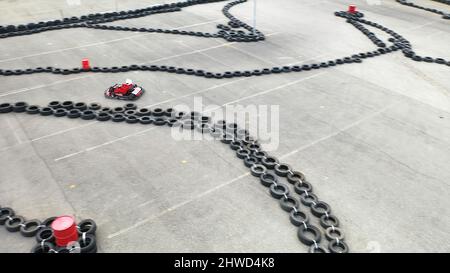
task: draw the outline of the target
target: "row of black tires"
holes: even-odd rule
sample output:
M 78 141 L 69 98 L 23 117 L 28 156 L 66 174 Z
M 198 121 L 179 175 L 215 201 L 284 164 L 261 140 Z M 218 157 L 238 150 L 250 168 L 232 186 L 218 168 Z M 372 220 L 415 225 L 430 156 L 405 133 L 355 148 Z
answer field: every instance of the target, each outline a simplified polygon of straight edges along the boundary
M 0 75 L 7 76 L 32 74 L 35 73 L 48 73 L 65 75 L 83 73 L 89 72 L 94 73 L 115 73 L 133 71 L 155 71 L 179 74 L 191 75 L 200 77 L 217 79 L 243 77 L 259 76 L 273 74 L 296 72 L 306 71 L 353 63 L 361 63 L 363 59 L 370 58 L 402 50 L 405 56 L 415 61 L 433 63 L 450 66 L 450 60 L 446 60 L 442 58 L 436 58 L 428 56 L 420 56 L 413 51 L 411 43 L 402 36 L 391 29 L 374 22 L 364 19 L 363 13 L 349 14 L 351 13 L 341 11 L 335 13 L 336 16 L 345 18 L 347 23 L 351 24 L 365 35 L 377 46 L 376 50 L 354 54 L 350 56 L 327 61 L 309 64 L 256 69 L 252 70 L 238 71 L 226 71 L 222 73 L 211 72 L 200 69 L 183 68 L 179 67 L 160 65 L 142 65 L 134 64 L 129 66 L 97 67 L 86 69 L 77 68 L 65 69 L 50 67 L 41 67 L 25 69 L 5 70 L 0 69 Z M 368 25 L 379 29 L 393 36 L 384 42 L 363 25 Z M 228 27 L 220 24 L 219 29 L 231 29 Z M 387 45 L 388 41 L 392 45 Z
M 434 8 L 430 8 L 418 5 L 412 2 L 410 2 L 407 0 L 395 0 L 400 4 L 412 7 L 430 12 L 437 14 L 442 15 L 442 18 L 445 19 L 450 20 L 450 13 L 439 10 Z M 435 1 L 447 4 L 450 4 L 450 1 L 446 0 L 433 0 Z
M 69 248 L 63 247 L 57 247 L 55 243 L 55 237 L 51 228 L 51 224 L 57 217 L 52 217 L 48 218 L 43 221 L 36 219 L 27 220 L 23 217 L 15 214 L 14 210 L 8 207 L 0 207 L 0 225 L 4 225 L 9 232 L 19 232 L 25 237 L 35 237 L 37 243 L 31 250 L 32 253 L 69 253 L 74 251 Z M 96 236 L 95 235 L 97 228 L 96 222 L 90 219 L 85 219 L 78 223 L 77 228 L 79 236 L 78 244 L 80 248 L 78 252 L 83 253 L 96 253 L 97 251 Z
M 120 20 L 124 20 L 142 17 L 160 13 L 165 13 L 179 11 L 183 7 L 191 5 L 222 1 L 224 0 L 215 0 L 213 1 L 191 1 L 168 4 L 150 7 L 145 9 L 99 14 L 91 14 L 79 17 L 74 17 L 51 21 L 26 24 L 24 25 L 16 25 L 0 26 L 0 38 L 7 38 L 16 36 L 29 35 L 47 31 L 74 28 L 90 28 L 108 30 L 159 33 L 186 35 L 209 38 L 222 38 L 231 42 L 253 42 L 260 41 L 265 39 L 264 34 L 233 16 L 228 10 L 235 5 L 246 2 L 248 0 L 240 0 L 234 1 L 224 6 L 222 10 L 223 14 L 230 20 L 227 25 L 219 24 L 217 33 L 187 31 L 172 29 L 150 28 L 143 28 L 121 26 L 101 25 L 102 24 Z M 242 30 L 243 29 L 247 30 L 247 32 Z
M 344 233 L 339 227 L 339 220 L 331 212 L 331 207 L 326 203 L 320 200 L 312 191 L 312 185 L 306 179 L 303 173 L 294 170 L 287 164 L 282 163 L 275 157 L 264 151 L 258 140 L 252 137 L 247 130 L 241 128 L 235 123 L 227 123 L 224 119 L 212 123 L 211 118 L 199 112 L 184 112 L 169 108 L 165 109 L 159 108 L 150 109 L 146 108 L 138 108 L 134 103 L 128 103 L 121 107 L 110 108 L 104 107 L 97 103 L 75 103 L 71 101 L 58 102 L 53 100 L 45 107 L 33 106 L 30 113 L 30 106 L 24 102 L 18 102 L 13 104 L 5 103 L 0 106 L 0 113 L 19 112 L 24 112 L 32 114 L 52 112 L 55 117 L 60 115 L 56 113 L 63 113 L 72 118 L 82 118 L 88 115 L 100 121 L 107 121 L 148 124 L 153 124 L 159 126 L 166 125 L 171 127 L 176 126 L 183 130 L 195 130 L 203 134 L 208 134 L 223 143 L 229 145 L 231 149 L 235 151 L 238 158 L 243 160 L 244 165 L 250 169 L 252 175 L 259 178 L 262 185 L 268 188 L 271 196 L 279 201 L 281 208 L 289 214 L 289 219 L 292 224 L 298 227 L 297 236 L 302 243 L 309 246 L 309 252 L 322 252 L 344 253 L 350 251 L 344 240 Z M 307 207 L 313 217 L 317 217 L 321 226 L 317 226 L 311 222 L 309 214 L 300 207 Z M 287 184 L 291 184 L 297 197 L 291 194 L 288 185 L 280 181 L 287 178 Z M 328 243 L 327 249 L 321 245 L 323 236 L 327 239 Z

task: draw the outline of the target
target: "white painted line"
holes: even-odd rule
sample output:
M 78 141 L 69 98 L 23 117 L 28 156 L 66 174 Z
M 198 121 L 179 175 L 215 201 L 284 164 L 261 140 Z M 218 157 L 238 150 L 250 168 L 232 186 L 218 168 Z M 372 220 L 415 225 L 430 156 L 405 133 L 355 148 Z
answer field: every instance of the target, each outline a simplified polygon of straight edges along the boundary
M 158 34 L 156 33 L 147 33 L 143 34 L 138 34 L 122 38 L 115 39 L 106 41 L 93 43 L 85 45 L 67 48 L 55 50 L 44 52 L 33 54 L 17 57 L 0 60 L 0 63 L 17 60 L 32 57 L 40 56 L 45 55 L 62 52 L 77 49 L 84 48 L 94 46 L 102 45 L 119 41 L 132 39 L 137 37 L 148 36 L 146 35 Z M 222 21 L 222 19 L 216 19 L 218 20 L 213 20 L 205 22 L 174 28 L 173 29 L 177 30 L 192 27 L 208 24 L 220 21 Z
M 384 107 L 377 111 L 370 114 L 365 117 L 350 124 L 340 129 L 333 133 L 318 139 L 310 143 L 292 151 L 280 157 L 280 159 L 283 159 L 290 156 L 295 154 L 316 144 L 323 141 L 333 137 L 345 131 L 360 124 L 365 121 L 370 119 L 376 116 L 390 108 L 400 103 L 398 102 L 397 102 Z
M 107 236 L 108 240 L 113 238 L 129 232 L 147 223 L 181 207 L 192 202 L 197 200 L 203 197 L 239 180 L 250 175 L 251 173 L 247 172 L 224 183 L 210 189 L 190 199 L 173 206 L 155 215 L 138 222 L 126 228 L 120 230 Z M 325 137 L 319 139 L 307 145 L 301 147 L 289 153 L 282 155 L 279 159 L 283 159 L 297 153 L 302 150 L 303 150 L 324 140 L 334 136 L 367 120 L 383 112 L 389 108 L 394 106 L 399 103 L 395 103 L 385 107 L 380 110 L 369 115 L 347 126 L 336 132 Z M 145 204 L 153 202 L 154 200 L 144 203 Z
M 240 101 L 258 96 L 272 92 L 289 86 L 294 85 L 307 80 L 326 74 L 328 72 L 322 72 L 310 76 L 308 77 L 293 81 L 276 87 L 266 90 L 247 96 L 228 102 L 218 107 L 211 109 L 205 112 L 215 111 L 213 110 L 215 110 L 230 104 L 235 103 Z
M 140 65 L 150 63 L 155 63 L 160 61 L 167 60 L 175 58 L 194 54 L 226 46 L 237 42 L 227 42 L 229 43 L 225 43 L 215 46 L 213 46 L 202 49 L 192 51 L 173 55 L 156 59 L 140 63 L 139 62 Z M 57 81 L 50 84 L 44 85 L 39 85 L 28 88 L 19 89 L 5 94 L 1 94 L 0 97 L 2 97 L 15 94 L 29 91 L 37 89 L 55 85 L 75 80 L 83 79 L 89 77 L 91 77 L 95 74 L 90 74 L 82 76 L 75 78 L 73 78 L 65 80 Z
M 158 214 L 145 219 L 141 221 L 137 222 L 133 225 L 126 228 L 118 231 L 107 236 L 108 240 L 118 236 L 126 233 L 147 223 L 157 218 L 177 209 L 183 206 L 201 198 L 218 190 L 243 178 L 249 175 L 251 173 L 247 172 L 237 177 L 223 183 L 206 191 L 199 194 L 190 199 L 173 206 L 165 210 Z
M 153 104 L 145 106 L 144 107 L 144 108 L 151 107 L 163 104 L 169 102 L 184 98 L 194 95 L 207 92 L 208 91 L 213 90 L 217 88 L 233 84 L 244 80 L 248 79 L 250 78 L 242 78 L 240 79 L 228 82 L 223 83 L 218 85 L 214 85 L 205 89 L 199 91 L 193 92 L 180 96 L 163 101 Z
M 139 135 L 154 129 L 158 127 L 153 127 L 141 131 L 118 138 L 115 139 L 110 141 L 105 142 L 101 144 L 90 147 L 77 152 L 72 153 L 55 159 L 53 160 L 56 162 L 69 158 L 74 157 L 72 156 L 78 155 L 82 153 L 91 151 L 110 144 L 129 138 L 135 136 Z
M 77 129 L 81 128 L 86 127 L 99 122 L 100 121 L 94 121 L 89 123 L 88 123 L 78 126 L 73 127 L 63 130 L 59 131 L 46 135 L 36 138 L 32 139 L 31 142 L 37 141 L 40 140 L 57 135 L 67 132 Z
M 28 88 L 24 88 L 16 90 L 13 91 L 8 93 L 2 94 L 0 94 L 0 97 L 3 97 L 11 95 L 25 92 L 33 90 L 51 86 L 72 81 L 77 80 L 91 76 L 92 75 L 85 75 L 87 76 L 82 76 L 74 78 L 67 79 L 53 82 L 49 84 L 43 85 L 39 85 Z

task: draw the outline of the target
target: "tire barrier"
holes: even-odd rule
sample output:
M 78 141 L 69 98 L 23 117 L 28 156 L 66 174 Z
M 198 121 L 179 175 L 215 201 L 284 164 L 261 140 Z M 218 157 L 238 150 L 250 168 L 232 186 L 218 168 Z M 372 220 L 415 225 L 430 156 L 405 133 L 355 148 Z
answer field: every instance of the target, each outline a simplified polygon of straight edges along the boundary
M 165 109 L 159 108 L 150 109 L 144 108 L 139 109 L 133 104 L 127 104 L 122 107 L 116 107 L 112 112 L 110 107 L 102 107 L 96 102 L 97 110 L 87 110 L 100 121 L 124 122 L 128 123 L 153 124 L 157 126 L 178 126 L 180 130 L 196 130 L 204 134 L 209 134 L 217 141 L 229 145 L 239 159 L 243 160 L 244 165 L 250 169 L 250 173 L 259 180 L 262 185 L 268 189 L 270 194 L 279 204 L 282 210 L 288 213 L 289 221 L 298 228 L 297 236 L 302 243 L 308 246 L 309 252 L 320 253 L 326 252 L 337 253 L 346 253 L 350 249 L 344 241 L 344 234 L 339 225 L 339 221 L 332 211 L 330 205 L 320 200 L 313 192 L 313 187 L 302 172 L 293 170 L 291 166 L 281 162 L 277 157 L 269 155 L 262 149 L 261 144 L 246 131 L 234 123 L 228 123 L 224 120 L 212 122 L 210 117 L 205 116 L 198 112 L 179 112 L 172 108 Z M 93 220 L 83 220 L 77 225 L 80 236 L 80 242 L 81 252 L 89 253 L 95 251 L 97 247 L 94 236 L 97 226 Z M 40 229 L 36 235 L 37 241 L 41 244 L 41 248 L 36 246 L 32 251 L 49 252 L 53 245 L 43 245 L 43 242 L 53 243 L 54 237 L 49 226 L 51 219 L 43 221 Z M 81 103 L 52 101 L 45 107 L 36 106 L 39 111 L 54 106 L 64 105 L 68 107 L 75 105 L 87 105 Z M 12 209 L 3 208 L 0 212 L 0 224 L 14 216 Z M 14 227 L 19 223 L 28 224 L 22 219 L 15 218 L 14 222 L 9 224 Z M 310 221 L 310 217 L 316 218 L 319 225 L 317 226 Z M 4 108 L 10 109 L 12 104 L 4 102 Z M 321 246 L 326 239 L 328 248 Z M 294 187 L 294 192 L 290 191 L 289 183 Z M 80 114 L 73 118 L 84 119 Z M 57 117 L 56 110 L 53 115 Z M 72 109 L 68 111 L 78 110 Z
M 31 250 L 32 253 L 73 253 L 77 250 L 81 253 L 96 253 L 97 249 L 95 233 L 97 229 L 97 225 L 93 220 L 89 219 L 82 220 L 77 226 L 77 231 L 79 235 L 78 243 L 79 247 L 76 246 L 72 248 L 61 247 L 57 247 L 55 243 L 55 238 L 53 231 L 50 227 L 52 223 L 57 217 L 50 217 L 41 222 L 39 219 L 25 220 L 24 217 L 16 215 L 13 209 L 6 207 L 0 207 L 0 225 L 5 225 L 5 228 L 10 232 L 20 232 L 25 237 L 35 237 L 37 243 Z
M 175 12 L 180 11 L 183 7 L 224 1 L 226 0 L 189 0 L 187 1 L 161 5 L 157 5 L 145 8 L 127 11 L 91 14 L 78 17 L 65 18 L 62 20 L 57 20 L 17 25 L 0 26 L 0 39 L 24 35 L 30 35 L 47 31 L 74 28 L 88 28 L 102 30 L 122 31 L 158 33 L 193 36 L 207 38 L 221 38 L 231 42 L 253 42 L 260 41 L 265 39 L 264 34 L 245 23 L 232 15 L 229 11 L 233 6 L 246 2 L 248 0 L 240 0 L 234 1 L 224 6 L 222 10 L 223 15 L 229 19 L 228 25 L 219 24 L 217 27 L 218 31 L 214 33 L 187 31 L 173 29 L 125 27 L 125 26 L 102 25 L 102 24 L 116 21 L 139 18 L 156 14 Z M 74 73 L 79 73 L 81 69 L 77 68 L 77 70 L 66 70 L 58 71 L 63 74 Z M 113 69 L 104 72 L 115 72 L 127 70 L 129 68 L 120 68 L 116 67 Z M 137 66 L 130 68 L 130 70 L 138 70 Z M 38 72 L 44 72 L 44 68 L 40 68 Z
M 415 4 L 406 0 L 397 0 L 395 1 L 401 4 L 411 7 L 412 7 L 430 12 L 441 15 L 443 19 L 450 20 L 450 13 L 447 13 L 443 11 L 438 10 L 433 8 L 429 8 Z M 433 0 L 435 1 L 450 5 L 450 1 L 448 0 Z
M 97 67 L 85 68 L 87 69 L 77 68 L 67 69 L 51 67 L 41 68 L 43 67 L 23 69 L 0 69 L 0 76 L 11 76 L 26 75 L 36 73 L 49 73 L 61 75 L 68 75 L 76 73 L 109 73 L 126 72 L 131 70 L 144 71 L 173 73 L 213 79 L 235 78 L 242 77 L 249 77 L 285 73 L 308 71 L 318 69 L 323 69 L 340 65 L 356 63 L 362 63 L 364 59 L 371 58 L 395 52 L 401 50 L 405 56 L 415 61 L 433 63 L 443 65 L 450 66 L 450 61 L 443 58 L 423 57 L 416 54 L 412 49 L 411 43 L 404 37 L 392 30 L 380 24 L 364 19 L 364 14 L 359 12 L 353 14 L 346 11 L 335 12 L 336 16 L 346 19 L 346 22 L 352 25 L 364 34 L 377 46 L 376 50 L 365 52 L 357 53 L 341 58 L 316 63 L 267 68 L 258 68 L 253 70 L 216 72 L 198 69 L 186 68 L 162 65 L 141 65 L 133 64 L 129 66 Z M 231 42 L 247 42 L 264 40 L 264 34 L 244 23 L 229 13 L 229 9 L 233 6 L 248 1 L 246 0 L 238 0 L 227 4 L 223 9 L 224 15 L 230 20 L 229 24 L 233 26 L 239 26 L 249 31 L 249 35 L 242 32 L 233 30 L 233 27 L 222 25 L 216 26 L 221 30 L 216 34 L 201 35 L 210 38 L 223 38 Z M 363 25 L 374 27 L 385 32 L 391 36 L 387 41 L 383 41 Z M 201 36 L 199 32 L 190 32 L 176 31 L 175 34 Z M 204 3 L 222 1 L 222 0 L 200 0 L 196 1 L 189 1 L 181 3 Z M 10 36 L 16 32 L 9 32 L 6 34 L 0 34 L 0 38 L 12 37 Z M 122 28 L 119 30 L 144 31 L 142 28 L 138 29 L 131 28 Z M 167 33 L 173 33 L 172 31 L 156 31 L 154 32 Z M 96 28 L 96 25 L 87 25 L 91 28 Z

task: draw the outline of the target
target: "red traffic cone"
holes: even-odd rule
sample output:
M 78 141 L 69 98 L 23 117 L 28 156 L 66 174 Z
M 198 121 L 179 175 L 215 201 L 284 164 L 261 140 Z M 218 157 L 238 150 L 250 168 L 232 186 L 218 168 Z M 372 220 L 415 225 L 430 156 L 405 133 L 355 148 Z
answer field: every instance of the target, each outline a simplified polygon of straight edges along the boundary
M 352 14 L 355 14 L 356 12 L 356 6 L 354 5 L 350 5 L 348 9 L 348 12 Z
M 82 62 L 82 69 L 85 70 L 89 70 L 90 68 L 89 59 L 83 59 Z

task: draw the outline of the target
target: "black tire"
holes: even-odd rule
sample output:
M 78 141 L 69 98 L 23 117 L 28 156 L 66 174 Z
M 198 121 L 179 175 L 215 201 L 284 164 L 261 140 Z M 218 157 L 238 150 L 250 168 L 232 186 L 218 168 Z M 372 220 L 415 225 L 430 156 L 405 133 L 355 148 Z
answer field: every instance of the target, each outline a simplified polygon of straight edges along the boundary
M 130 115 L 135 116 L 136 115 L 136 111 L 134 110 L 126 110 L 124 113 L 125 115 L 130 116 Z
M 151 111 L 147 108 L 143 108 L 139 109 L 136 113 L 136 115 L 141 116 L 147 116 L 151 114 Z
M 97 114 L 96 119 L 99 121 L 107 121 L 111 119 L 111 115 L 109 113 L 105 112 L 101 112 Z
M 318 199 L 316 195 L 312 193 L 307 193 L 309 194 L 304 193 L 302 194 L 301 195 L 300 199 L 302 203 L 302 204 L 306 206 L 310 206 L 314 204 Z
M 87 106 L 88 107 L 86 103 L 82 102 L 77 102 L 79 103 L 75 103 L 73 107 L 75 109 L 77 109 L 81 111 L 87 110 Z
M 321 234 L 320 230 L 316 227 L 311 225 L 307 225 L 305 228 L 305 225 L 300 225 L 297 233 L 298 237 L 302 243 L 309 246 L 313 245 L 315 243 L 319 243 L 321 239 Z M 307 233 L 311 233 L 314 235 L 313 239 L 310 238 L 307 234 Z
M 18 102 L 14 104 L 13 109 L 14 112 L 25 112 L 26 108 L 29 105 L 25 102 Z
M 49 107 L 45 107 L 40 110 L 40 115 L 44 116 L 48 116 L 53 114 L 54 112 L 55 111 L 51 108 Z
M 66 109 L 69 110 L 73 108 L 74 104 L 72 101 L 63 101 L 65 102 L 61 103 L 61 106 Z
M 11 232 L 15 232 L 19 231 L 21 226 L 25 221 L 25 219 L 21 216 L 13 216 L 5 222 L 5 226 L 7 230 Z
M 329 241 L 328 249 L 329 249 L 331 253 L 347 253 L 349 252 L 349 248 L 348 247 L 344 241 L 331 241 L 330 243 Z
M 279 183 L 277 184 L 272 184 L 270 187 L 270 192 L 271 196 L 275 198 L 275 199 L 279 199 L 289 194 L 289 189 L 286 185 Z
M 140 116 L 142 117 L 138 117 L 140 118 L 138 119 L 141 124 L 151 124 L 153 121 L 152 117 L 148 116 Z
M 96 114 L 94 110 L 86 110 L 84 111 L 83 111 L 81 115 L 81 119 L 86 120 L 91 120 L 96 118 Z
M 94 220 L 90 219 L 84 219 L 86 220 L 82 220 L 77 226 L 79 235 L 80 234 L 85 233 L 95 235 L 96 229 L 97 231 L 97 226 Z
M 338 218 L 333 215 L 329 215 L 331 214 L 327 215 L 322 215 L 320 218 L 320 224 L 322 227 L 326 229 L 327 228 L 334 226 L 334 227 L 338 227 L 339 226 L 339 222 Z
M 3 103 L 1 104 L 0 105 L 0 113 L 8 113 L 13 111 L 13 105 L 9 103 Z
M 338 241 L 344 240 L 344 236 L 345 238 L 343 231 L 339 228 L 337 228 L 333 226 L 334 227 L 330 227 L 325 230 L 325 235 L 328 240 L 331 241 L 335 240 Z
M 312 214 L 319 218 L 323 215 L 329 215 L 331 212 L 331 207 L 326 203 L 322 201 L 319 201 L 317 202 L 311 206 L 311 210 Z
M 164 118 L 158 117 L 153 120 L 153 124 L 159 126 L 165 125 L 167 122 L 168 121 Z
M 121 122 L 125 121 L 125 117 L 124 115 L 120 113 L 117 113 L 112 116 L 112 121 L 115 122 Z
M 112 109 L 112 113 L 114 114 L 119 113 L 123 113 L 125 110 L 125 108 L 121 107 L 114 107 L 116 108 Z
M 40 111 L 40 107 L 36 105 L 31 105 L 27 107 L 25 111 L 26 111 L 27 114 L 32 114 L 30 115 L 38 114 Z
M 129 115 L 127 116 L 126 116 L 125 120 L 126 122 L 131 124 L 138 123 L 139 121 L 138 117 L 134 115 Z
M 244 147 L 243 146 L 243 145 L 241 141 L 239 140 L 235 140 L 230 143 L 230 148 L 233 150 L 237 150 Z
M 266 173 L 267 169 L 266 167 L 260 164 L 256 164 L 251 167 L 251 171 L 252 175 L 256 177 L 260 177 L 262 174 Z
M 311 192 L 312 190 L 312 185 L 309 183 L 305 181 L 301 182 L 302 181 L 298 181 L 298 182 L 294 184 L 294 189 L 296 193 L 300 194 L 304 194 L 306 190 L 306 192 Z
M 320 246 L 311 245 L 309 249 L 309 253 L 328 253 L 328 252 L 324 247 Z
M 101 105 L 99 103 L 93 102 L 95 103 L 90 103 L 88 107 L 88 109 L 96 111 L 101 109 Z
M 182 126 L 182 122 L 179 122 L 181 121 L 175 118 L 172 118 L 167 120 L 167 125 L 170 127 L 180 127 Z
M 292 211 L 293 209 L 295 212 L 294 207 L 297 211 L 299 208 L 299 202 L 295 199 L 292 197 L 287 195 L 287 198 L 283 196 L 284 197 L 280 198 L 280 205 L 282 209 L 288 212 Z
M 52 223 L 57 217 L 55 215 L 54 217 L 50 217 L 44 220 L 41 224 L 42 225 L 46 227 L 50 227 Z
M 133 103 L 128 103 L 124 105 L 124 109 L 127 110 L 133 110 L 137 109 L 137 105 Z
M 259 160 L 254 157 L 248 157 L 244 159 L 244 165 L 249 168 L 258 163 L 259 163 Z
M 155 116 L 163 116 L 164 114 L 164 110 L 161 108 L 156 108 L 152 111 L 152 115 Z
M 277 164 L 274 169 L 276 174 L 282 177 L 286 177 L 288 174 L 292 172 L 291 169 L 291 167 L 287 164 Z
M 261 184 L 266 187 L 269 187 L 274 184 L 277 184 L 277 177 L 274 175 L 270 173 L 263 173 L 262 175 L 261 173 L 260 180 Z
M 50 242 L 54 242 L 55 238 L 53 232 L 53 231 L 50 227 L 46 227 L 39 230 L 36 235 L 36 239 L 38 243 L 43 242 L 41 241 Z
M 248 149 L 242 148 L 241 149 L 237 149 L 236 152 L 236 156 L 241 159 L 243 159 L 248 157 L 252 154 L 251 153 Z M 222 137 L 223 139 L 223 136 Z
M 293 172 L 288 174 L 287 177 L 288 182 L 292 183 L 290 184 L 296 184 L 294 183 L 305 181 L 305 177 L 303 173 L 296 171 Z
M 79 118 L 81 116 L 82 112 L 78 109 L 73 109 L 69 110 L 67 114 L 68 118 L 75 119 L 75 118 Z
M 41 227 L 41 223 L 39 220 L 35 219 L 32 220 L 29 220 L 23 223 L 23 226 L 20 227 L 20 233 L 25 237 L 34 237 Z
M 299 210 L 292 210 L 290 213 L 290 221 L 293 225 L 298 226 L 308 224 L 309 220 L 309 219 L 308 215 L 304 212 Z
M 42 243 L 37 244 L 31 249 L 31 253 L 49 253 L 52 251 L 50 250 L 55 250 L 55 246 L 51 243 L 47 242 L 43 242 L 45 243 L 40 244 Z
M 66 109 L 62 108 L 59 108 L 54 111 L 54 116 L 57 117 L 62 117 L 67 115 L 68 111 Z
M 96 238 L 94 235 L 90 234 L 86 234 L 85 236 L 80 236 L 78 240 L 78 242 L 80 245 L 81 249 L 81 253 L 90 253 L 97 248 L 96 242 Z
M 13 209 L 6 207 L 2 208 L 0 208 L 0 225 L 6 224 L 5 223 L 7 219 L 8 221 L 8 217 L 13 217 L 15 214 Z
M 279 160 L 274 157 L 268 156 L 262 159 L 262 164 L 268 169 L 274 169 L 277 164 L 279 164 Z

